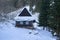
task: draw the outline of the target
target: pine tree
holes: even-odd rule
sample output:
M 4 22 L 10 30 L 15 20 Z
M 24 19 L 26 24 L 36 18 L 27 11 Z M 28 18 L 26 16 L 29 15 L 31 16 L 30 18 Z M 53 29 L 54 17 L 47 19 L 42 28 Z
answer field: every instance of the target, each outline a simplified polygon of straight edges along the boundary
M 55 5 L 56 13 L 55 14 L 56 26 L 57 29 L 56 30 L 58 31 L 56 32 L 59 37 L 60 37 L 60 28 L 59 30 L 60 26 L 60 0 L 55 0 Z
M 50 28 L 55 32 L 56 32 L 58 37 L 60 36 L 60 28 L 59 30 L 60 26 L 60 20 L 59 22 L 60 18 L 60 10 L 59 12 L 60 8 L 60 0 L 54 0 L 54 5 L 53 3 L 50 7 L 50 11 L 49 14 L 50 12 L 48 22 Z M 53 2 L 53 1 L 52 0 L 52 2 Z
M 39 21 L 39 25 L 42 26 L 47 26 L 48 24 L 47 23 L 49 11 L 50 0 L 42 0 L 41 4 L 40 7 L 41 5 L 40 12 Z
M 43 27 L 48 26 L 48 28 L 52 30 L 53 33 L 56 32 L 58 37 L 59 35 L 60 37 L 60 0 L 37 0 L 35 4 L 33 5 L 36 5 L 36 10 L 34 10 L 40 13 L 39 16 L 39 26 L 45 26 Z

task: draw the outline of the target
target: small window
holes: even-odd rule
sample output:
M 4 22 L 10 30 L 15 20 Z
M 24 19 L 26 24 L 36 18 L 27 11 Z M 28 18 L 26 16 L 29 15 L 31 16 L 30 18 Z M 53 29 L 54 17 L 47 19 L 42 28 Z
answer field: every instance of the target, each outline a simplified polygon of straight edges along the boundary
M 20 22 L 20 24 L 23 24 L 23 22 Z
M 26 22 L 26 24 L 29 24 L 29 22 Z

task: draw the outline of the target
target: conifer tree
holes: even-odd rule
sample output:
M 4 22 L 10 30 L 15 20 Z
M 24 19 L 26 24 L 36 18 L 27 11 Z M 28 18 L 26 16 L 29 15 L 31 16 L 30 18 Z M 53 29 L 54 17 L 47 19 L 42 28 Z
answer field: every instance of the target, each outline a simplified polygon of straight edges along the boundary
M 48 25 L 47 22 L 48 16 L 47 15 L 49 14 L 49 10 L 50 0 L 42 0 L 41 4 L 40 7 L 41 5 L 40 9 L 40 13 L 39 20 L 39 24 L 42 26 L 47 26 Z

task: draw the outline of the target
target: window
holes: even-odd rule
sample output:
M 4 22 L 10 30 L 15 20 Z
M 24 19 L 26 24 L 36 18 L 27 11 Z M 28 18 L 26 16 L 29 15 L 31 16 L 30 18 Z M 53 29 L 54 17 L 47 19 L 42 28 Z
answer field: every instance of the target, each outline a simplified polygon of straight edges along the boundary
M 20 22 L 20 24 L 23 24 L 23 22 Z
M 29 24 L 29 22 L 26 22 L 26 24 Z

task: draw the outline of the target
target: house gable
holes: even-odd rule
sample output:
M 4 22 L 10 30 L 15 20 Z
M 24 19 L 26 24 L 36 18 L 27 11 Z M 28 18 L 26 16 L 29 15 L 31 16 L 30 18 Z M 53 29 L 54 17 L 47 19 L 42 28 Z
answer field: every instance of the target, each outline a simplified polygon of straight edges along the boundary
M 32 16 L 25 7 L 23 10 L 19 15 L 20 16 Z

